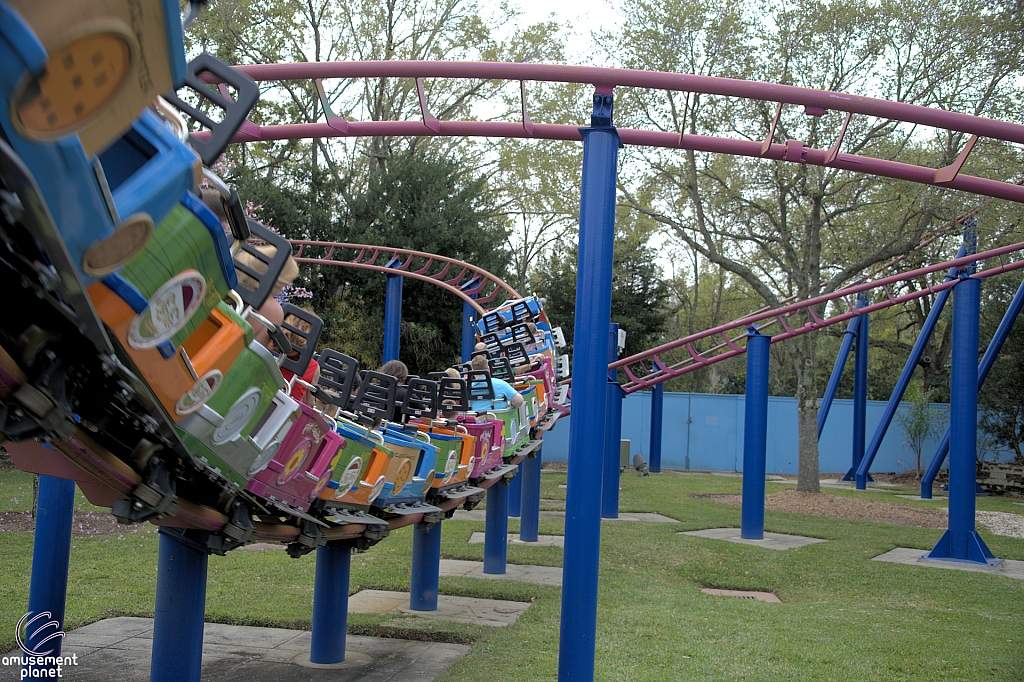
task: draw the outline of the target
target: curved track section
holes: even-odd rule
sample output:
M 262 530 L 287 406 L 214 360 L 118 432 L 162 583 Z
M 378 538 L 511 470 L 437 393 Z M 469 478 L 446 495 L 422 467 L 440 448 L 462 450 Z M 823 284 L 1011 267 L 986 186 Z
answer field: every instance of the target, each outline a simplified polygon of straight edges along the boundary
M 322 79 L 415 78 L 422 118 L 417 121 L 348 121 L 332 114 L 325 100 L 326 122 L 259 126 L 247 120 L 233 138 L 236 143 L 307 138 L 386 136 L 471 136 L 549 139 L 581 141 L 577 126 L 532 122 L 523 96 L 520 121 L 441 121 L 430 113 L 422 79 L 436 78 L 520 81 L 523 95 L 526 81 L 590 84 L 605 92 L 621 87 L 691 92 L 778 103 L 774 120 L 761 141 L 674 132 L 618 128 L 623 144 L 701 151 L 816 165 L 911 181 L 1024 203 L 1024 187 L 1010 182 L 967 175 L 960 172 L 979 139 L 984 138 L 1024 145 L 1024 126 L 965 114 L 850 94 L 751 81 L 661 72 L 578 66 L 510 63 L 402 61 L 367 61 L 253 65 L 234 67 L 257 81 L 314 80 L 323 93 Z M 953 164 L 938 169 L 841 151 L 847 127 L 853 116 L 869 116 L 971 135 Z M 807 115 L 821 116 L 833 110 L 846 115 L 839 134 L 828 149 L 812 149 L 799 140 L 774 141 L 778 122 L 785 106 L 801 106 Z
M 405 249 L 367 245 L 317 241 L 289 240 L 295 249 L 293 256 L 299 263 L 357 268 L 388 274 L 398 274 L 434 284 L 460 298 L 482 314 L 488 311 L 480 304 L 489 304 L 495 308 L 506 301 L 523 298 L 520 294 L 500 278 L 482 269 L 462 261 L 433 254 Z
M 746 328 L 756 324 L 761 330 L 775 324 L 783 331 L 771 337 L 772 344 L 856 317 L 954 287 L 960 280 L 955 279 L 926 287 L 900 296 L 894 296 L 889 288 L 897 283 L 999 257 L 1024 250 L 1024 242 L 1011 245 L 855 285 L 813 298 L 758 312 L 622 359 L 609 365 L 609 369 L 622 369 L 629 379 L 621 388 L 628 394 L 741 354 L 745 352 Z M 1024 259 L 969 275 L 981 279 L 1024 268 Z M 883 294 L 878 302 L 859 308 L 855 307 L 855 295 L 872 291 Z M 822 316 L 815 312 L 828 308 L 831 303 L 836 312 Z M 796 316 L 810 319 L 795 326 L 791 323 Z

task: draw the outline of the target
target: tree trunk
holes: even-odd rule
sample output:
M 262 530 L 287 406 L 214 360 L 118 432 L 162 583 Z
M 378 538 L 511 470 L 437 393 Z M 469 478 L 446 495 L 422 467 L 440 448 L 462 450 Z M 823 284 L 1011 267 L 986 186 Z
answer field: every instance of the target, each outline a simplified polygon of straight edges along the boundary
M 40 477 L 37 473 L 33 477 L 33 494 L 31 514 L 32 518 L 36 518 L 37 511 L 39 490 Z
M 815 334 L 805 334 L 790 344 L 791 356 L 797 380 L 796 394 L 798 429 L 798 472 L 797 491 L 820 492 L 819 477 L 819 459 L 817 426 L 818 404 L 816 385 Z

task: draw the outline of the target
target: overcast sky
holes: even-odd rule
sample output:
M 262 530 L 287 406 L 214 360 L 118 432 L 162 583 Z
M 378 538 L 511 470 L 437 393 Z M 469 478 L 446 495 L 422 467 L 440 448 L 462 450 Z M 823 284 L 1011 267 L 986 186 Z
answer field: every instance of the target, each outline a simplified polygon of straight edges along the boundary
M 573 30 L 567 38 L 565 54 L 568 63 L 579 64 L 587 62 L 586 56 L 591 50 L 590 32 L 603 29 L 611 30 L 618 24 L 619 17 L 615 9 L 616 2 L 608 0 L 560 0 L 556 3 L 549 0 L 511 0 L 524 12 L 520 20 L 520 25 L 529 25 L 548 20 L 553 12 L 557 21 L 570 23 Z

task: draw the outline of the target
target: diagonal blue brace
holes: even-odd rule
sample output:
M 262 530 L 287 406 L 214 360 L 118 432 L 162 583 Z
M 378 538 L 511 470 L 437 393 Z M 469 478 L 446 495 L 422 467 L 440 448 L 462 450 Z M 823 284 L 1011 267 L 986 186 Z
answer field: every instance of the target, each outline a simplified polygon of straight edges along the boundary
M 866 426 L 866 416 L 868 377 L 869 325 L 870 319 L 868 314 L 863 314 L 858 325 L 855 349 L 854 384 L 853 401 L 853 422 L 851 468 L 841 480 L 852 480 L 855 472 L 864 457 Z M 858 295 L 858 307 L 865 307 L 868 303 L 866 296 Z
M 912 376 L 942 313 L 952 289 L 945 289 L 938 294 L 917 338 L 889 400 L 881 419 L 854 476 L 857 489 L 864 490 L 871 478 L 868 472 L 911 380 Z M 951 268 L 943 281 L 949 281 L 957 278 L 957 268 Z M 962 245 L 957 254 L 957 259 L 966 255 L 966 247 Z
M 832 372 L 819 408 L 818 421 L 818 438 L 820 439 L 833 402 L 849 355 L 856 337 L 860 318 L 856 317 L 851 319 L 847 328 L 844 333 L 843 339 Z
M 991 340 L 978 367 L 978 388 L 979 392 L 1017 318 L 1024 307 L 1024 281 L 1022 281 Z M 949 451 L 950 433 L 948 427 L 946 432 L 925 472 L 921 482 L 921 497 L 925 499 L 931 499 L 933 482 Z M 976 492 L 982 492 L 980 488 L 976 488 Z

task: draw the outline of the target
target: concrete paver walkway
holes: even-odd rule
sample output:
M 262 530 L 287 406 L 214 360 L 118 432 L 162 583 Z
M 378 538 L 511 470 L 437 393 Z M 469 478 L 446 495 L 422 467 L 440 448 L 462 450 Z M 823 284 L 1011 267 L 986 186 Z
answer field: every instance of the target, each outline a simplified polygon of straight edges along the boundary
M 1014 560 L 1003 560 L 998 566 L 985 566 L 978 564 L 941 560 L 923 559 L 922 555 L 926 554 L 928 550 L 901 548 L 896 548 L 872 559 L 876 561 L 954 570 L 985 573 L 991 575 L 997 575 L 1020 580 L 1024 580 L 1024 561 Z
M 562 583 L 562 567 L 522 565 L 506 563 L 506 572 L 502 574 L 493 574 L 483 573 L 483 561 L 474 561 L 441 559 L 439 575 L 502 580 L 508 580 L 560 587 Z
M 430 682 L 470 650 L 466 645 L 348 635 L 346 647 L 346 661 L 338 665 L 324 666 L 309 663 L 311 633 L 307 631 L 206 623 L 204 635 L 202 678 L 204 682 L 279 682 L 283 680 L 303 680 L 313 682 Z M 153 619 L 120 617 L 108 619 L 68 632 L 61 655 L 77 654 L 77 666 L 63 668 L 61 678 L 78 682 L 146 682 L 150 677 L 153 629 Z M 0 667 L 0 681 L 19 680 L 19 670 L 16 666 Z
M 822 539 L 783 534 L 764 532 L 764 540 L 745 539 L 740 536 L 740 528 L 717 528 L 683 532 L 678 534 L 752 545 L 774 550 L 784 550 L 802 547 L 808 545 L 827 541 Z
M 514 623 L 529 607 L 530 603 L 443 595 L 438 595 L 438 607 L 436 611 L 415 611 L 409 608 L 410 593 L 376 590 L 363 590 L 351 596 L 349 600 L 349 613 L 398 614 L 443 620 L 502 627 Z

